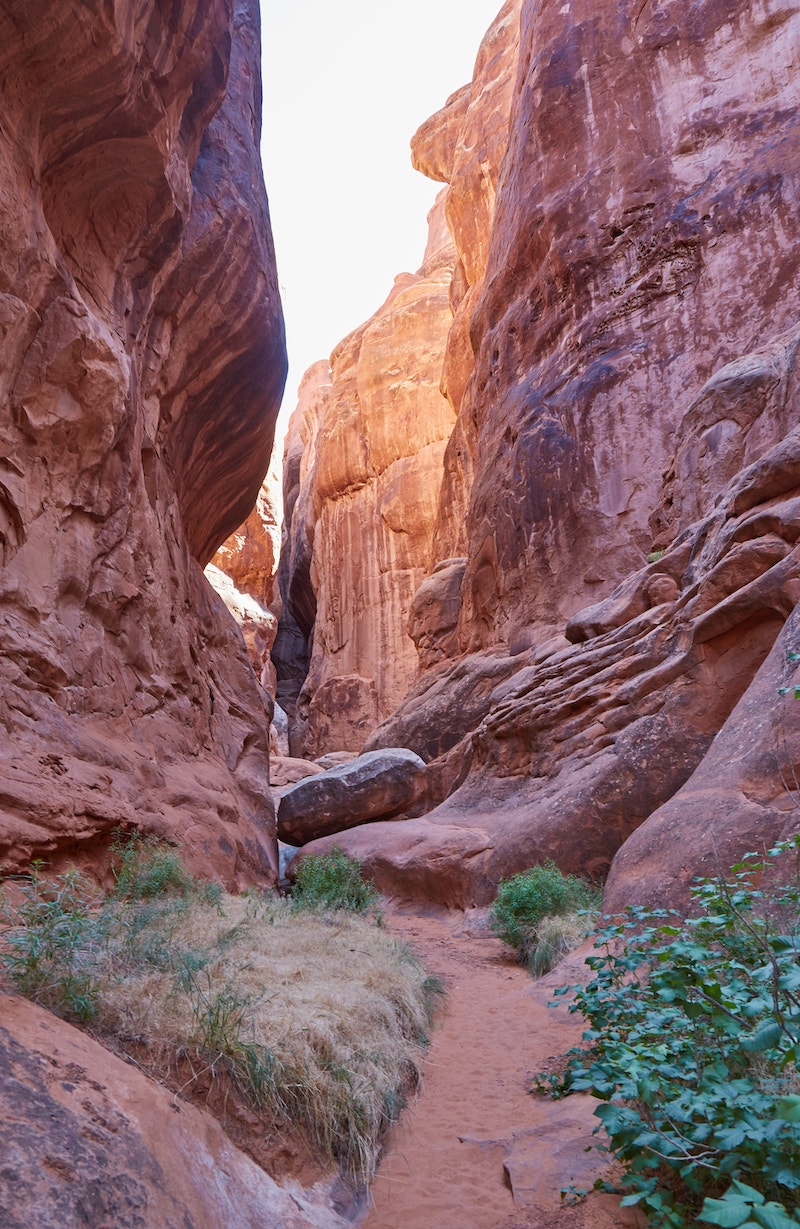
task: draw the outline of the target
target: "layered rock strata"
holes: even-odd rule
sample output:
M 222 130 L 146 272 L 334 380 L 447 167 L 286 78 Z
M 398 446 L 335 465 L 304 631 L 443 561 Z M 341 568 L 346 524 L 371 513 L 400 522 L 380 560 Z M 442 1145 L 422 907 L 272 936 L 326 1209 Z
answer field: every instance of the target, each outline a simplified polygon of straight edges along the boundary
M 431 573 L 411 607 L 425 671 L 399 710 L 372 734 L 365 747 L 408 745 L 427 759 L 427 816 L 353 829 L 335 840 L 360 858 L 387 890 L 460 904 L 487 902 L 499 878 L 547 856 L 569 869 L 602 876 L 613 861 L 607 903 L 638 899 L 685 905 L 691 879 L 797 827 L 791 701 L 778 695 L 791 676 L 797 579 L 797 343 L 800 242 L 794 201 L 800 180 L 800 129 L 793 100 L 800 16 L 787 7 L 730 2 L 602 5 L 583 0 L 566 8 L 522 4 L 518 74 L 483 278 L 468 328 L 474 356 L 448 447 L 434 550 L 452 574 Z M 447 104 L 464 115 L 466 95 Z
M 614 860 L 605 904 L 614 909 L 637 899 L 683 905 L 693 876 L 729 865 L 745 850 L 775 841 L 798 827 L 796 768 L 800 745 L 790 699 L 779 694 L 796 676 L 797 603 L 800 598 L 800 428 L 731 481 L 711 513 L 679 536 L 664 555 L 633 574 L 605 601 L 578 614 L 567 627 L 573 643 L 560 642 L 496 662 L 516 669 L 488 695 L 485 718 L 449 752 L 461 770 L 444 779 L 446 800 L 420 818 L 342 833 L 335 840 L 347 852 L 362 859 L 378 883 L 393 894 L 429 896 L 449 904 L 489 903 L 500 878 L 551 857 L 564 869 L 602 879 Z M 422 750 L 442 700 L 434 687 L 429 697 L 420 691 L 406 708 L 416 711 Z M 441 788 L 447 755 L 428 766 L 431 791 Z M 312 853 L 327 848 L 322 840 L 306 847 Z M 411 721 L 405 727 L 414 746 Z
M 452 408 L 439 389 L 444 345 L 452 319 L 448 292 L 455 256 L 439 202 L 430 215 L 430 242 L 420 272 L 399 276 L 387 301 L 373 318 L 341 343 L 331 357 L 331 384 L 324 385 L 324 373 L 311 374 L 308 388 L 317 421 L 312 457 L 303 460 L 307 492 L 296 499 L 289 536 L 293 564 L 284 603 L 296 626 L 311 633 L 309 670 L 295 709 L 291 745 L 293 754 L 309 758 L 333 749 L 359 750 L 370 731 L 400 703 L 416 673 L 416 653 L 406 630 L 412 596 L 431 564 L 443 453 L 454 419 Z M 304 579 L 307 566 L 313 600 Z
M 0 87 L 3 97 L 0 286 L 2 456 L 0 469 L 0 855 L 6 868 L 22 868 L 34 856 L 96 856 L 113 828 L 139 826 L 179 841 L 190 864 L 233 883 L 268 881 L 275 871 L 273 813 L 268 787 L 267 712 L 237 628 L 200 571 L 223 540 L 245 519 L 266 472 L 285 367 L 282 318 L 258 153 L 260 98 L 258 15 L 255 0 L 230 0 L 162 6 L 146 0 L 76 6 L 19 1 L 0 12 Z

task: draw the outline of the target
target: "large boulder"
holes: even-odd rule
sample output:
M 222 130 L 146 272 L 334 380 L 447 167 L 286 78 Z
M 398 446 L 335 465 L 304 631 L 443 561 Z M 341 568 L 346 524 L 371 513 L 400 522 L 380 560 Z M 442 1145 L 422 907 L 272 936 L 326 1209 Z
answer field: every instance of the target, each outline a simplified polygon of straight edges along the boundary
M 312 839 L 338 833 L 363 822 L 395 817 L 412 805 L 425 764 L 417 754 L 403 747 L 370 752 L 320 774 L 301 781 L 286 791 L 280 801 L 278 816 L 278 835 L 281 840 L 301 846 Z

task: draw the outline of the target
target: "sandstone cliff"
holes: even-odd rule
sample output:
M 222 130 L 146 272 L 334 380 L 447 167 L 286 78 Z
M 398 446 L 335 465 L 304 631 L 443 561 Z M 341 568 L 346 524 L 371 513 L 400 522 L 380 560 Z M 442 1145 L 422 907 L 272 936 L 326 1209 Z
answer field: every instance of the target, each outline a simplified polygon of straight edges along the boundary
M 419 649 L 425 665 L 451 651 L 461 570 L 438 527 L 444 453 L 473 361 L 468 327 L 485 268 L 495 188 L 505 145 L 517 47 L 518 0 L 508 0 L 480 48 L 473 83 L 456 93 L 415 135 L 411 150 L 416 167 L 446 185 L 429 218 L 429 243 L 418 274 L 400 274 L 387 301 L 365 325 L 338 345 L 331 358 L 331 385 L 323 389 L 313 367 L 308 375 L 287 444 L 283 485 L 287 524 L 281 583 L 284 612 L 277 650 L 278 694 L 291 693 L 294 754 L 310 756 L 338 748 L 358 750 L 372 730 L 399 705 L 418 675 Z M 427 572 L 441 574 L 412 611 L 413 598 Z M 451 496 L 443 502 L 448 523 L 464 526 Z M 296 702 L 297 682 L 306 678 Z
M 314 596 L 314 617 L 308 676 L 297 701 L 292 738 L 292 753 L 309 757 L 334 749 L 358 750 L 371 730 L 400 703 L 416 673 L 416 652 L 405 630 L 412 596 L 430 567 L 443 453 L 454 420 L 452 408 L 440 390 L 443 348 L 452 319 L 448 292 L 455 258 L 440 201 L 430 215 L 430 241 L 419 273 L 400 275 L 386 303 L 367 324 L 344 340 L 331 356 L 331 386 L 308 385 L 310 396 L 318 398 L 313 465 L 307 465 L 305 477 L 313 510 L 313 545 L 307 567 Z M 289 530 L 293 546 L 309 541 L 304 499 L 293 507 L 299 528 Z M 285 605 L 294 614 L 298 579 L 290 580 Z M 293 577 L 304 563 L 304 551 L 296 552 Z
M 258 148 L 260 101 L 258 14 L 255 0 L 67 6 L 49 0 L 17 1 L 0 12 L 0 87 L 3 97 L 0 286 L 2 456 L 0 460 L 0 854 L 6 867 L 23 867 L 34 855 L 97 855 L 114 826 L 140 826 L 179 841 L 191 864 L 221 873 L 229 883 L 268 879 L 274 871 L 272 808 L 268 788 L 266 707 L 236 626 L 201 573 L 212 553 L 248 514 L 267 468 L 285 368 L 283 329 Z
M 473 275 L 463 258 L 452 285 L 465 287 L 445 349 L 445 384 L 459 413 L 446 451 L 433 555 L 449 562 L 426 579 L 411 607 L 423 671 L 403 704 L 367 741 L 366 748 L 407 746 L 428 759 L 427 784 L 406 821 L 355 828 L 337 838 L 393 890 L 460 903 L 488 901 L 499 877 L 550 855 L 569 868 L 602 875 L 615 858 L 606 901 L 614 907 L 631 898 L 683 902 L 690 878 L 798 826 L 792 701 L 778 695 L 794 673 L 798 472 L 796 465 L 798 284 L 800 147 L 794 93 L 800 18 L 793 9 L 734 0 L 605 6 L 586 0 L 563 8 L 521 4 L 518 66 L 493 211 L 485 213 Z M 450 181 L 447 216 L 457 232 L 458 164 L 447 152 L 448 114 L 479 133 L 482 92 L 473 83 L 423 129 L 430 150 L 417 165 Z

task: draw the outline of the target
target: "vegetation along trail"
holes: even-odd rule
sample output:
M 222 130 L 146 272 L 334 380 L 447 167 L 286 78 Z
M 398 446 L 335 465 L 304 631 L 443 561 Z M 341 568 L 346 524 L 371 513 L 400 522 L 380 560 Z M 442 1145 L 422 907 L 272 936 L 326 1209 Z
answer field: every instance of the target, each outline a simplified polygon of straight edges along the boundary
M 391 928 L 411 945 L 430 973 L 442 979 L 448 989 L 445 1009 L 438 1016 L 424 1070 L 423 1086 L 391 1133 L 372 1193 L 373 1205 L 362 1223 L 362 1229 L 558 1229 L 630 1229 L 642 1223 L 632 1208 L 620 1208 L 617 1197 L 591 1191 L 596 1177 L 608 1177 L 608 1161 L 593 1148 L 593 1099 L 576 1095 L 557 1102 L 532 1097 L 527 1091 L 532 1075 L 579 1039 L 582 1025 L 563 1005 L 548 1007 L 555 986 L 578 979 L 581 962 L 576 958 L 536 983 L 516 964 L 510 950 L 487 931 L 483 915 L 397 907 L 386 918 Z

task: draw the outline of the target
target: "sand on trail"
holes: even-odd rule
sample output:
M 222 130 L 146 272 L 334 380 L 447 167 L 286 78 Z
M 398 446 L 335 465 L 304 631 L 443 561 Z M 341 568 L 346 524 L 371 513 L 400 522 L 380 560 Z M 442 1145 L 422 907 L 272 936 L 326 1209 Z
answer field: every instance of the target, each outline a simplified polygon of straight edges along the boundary
M 359 1229 L 637 1229 L 645 1222 L 633 1208 L 620 1208 L 617 1196 L 592 1191 L 595 1178 L 614 1178 L 607 1156 L 596 1150 L 594 1099 L 578 1094 L 556 1102 L 532 1096 L 527 1091 L 533 1074 L 580 1039 L 583 1021 L 564 1006 L 548 1007 L 555 986 L 577 982 L 587 971 L 581 960 L 572 958 L 555 973 L 535 983 L 515 962 L 512 952 L 487 930 L 484 913 L 392 905 L 387 911 L 386 921 L 394 933 L 406 940 L 431 974 L 440 977 L 447 987 L 447 1001 L 437 1020 L 423 1068 L 423 1087 L 390 1133 L 372 1192 L 372 1204 Z

